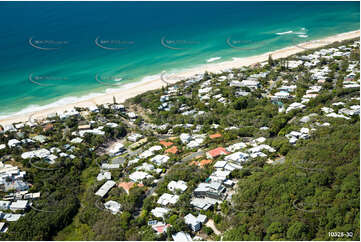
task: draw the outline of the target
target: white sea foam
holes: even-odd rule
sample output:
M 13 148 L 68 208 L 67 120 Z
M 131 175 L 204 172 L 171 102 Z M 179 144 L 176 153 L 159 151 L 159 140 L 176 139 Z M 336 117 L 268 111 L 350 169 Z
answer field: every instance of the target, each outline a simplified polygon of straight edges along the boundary
M 276 35 L 284 35 L 293 33 L 293 31 L 291 30 L 289 31 L 276 33 Z
M 137 81 L 129 83 L 119 83 L 117 87 L 105 89 L 103 92 L 91 93 L 83 96 L 77 97 L 76 96 L 64 97 L 56 101 L 49 104 L 43 105 L 37 105 L 32 104 L 28 106 L 20 111 L 3 115 L 0 115 L 0 119 L 4 119 L 13 116 L 37 112 L 51 108 L 62 106 L 92 99 L 92 98 L 106 94 L 113 93 L 120 90 L 129 89 L 140 84 L 152 81 L 159 80 L 161 73 L 154 75 L 149 75 L 144 77 L 139 81 Z
M 141 84 L 144 83 L 151 81 L 159 80 L 161 74 L 157 74 L 155 75 L 151 75 L 143 77 L 140 81 L 132 82 L 128 83 L 124 83 L 120 85 L 119 84 L 119 88 L 109 88 L 105 90 L 106 95 L 107 94 L 112 93 L 118 91 L 122 89 L 129 89 L 133 87 Z
M 309 35 L 301 34 L 299 35 L 298 36 L 298 37 L 303 38 L 307 38 L 308 36 Z
M 100 93 L 91 93 L 80 97 L 69 96 L 71 97 L 65 97 L 58 100 L 49 104 L 43 105 L 37 105 L 32 104 L 21 110 L 17 112 L 5 115 L 0 116 L 0 119 L 8 118 L 8 117 L 25 114 L 30 113 L 38 112 L 46 109 L 53 108 L 82 101 L 85 101 L 104 94 Z
M 220 57 L 214 57 L 207 60 L 208 63 L 216 61 L 222 58 Z
M 306 34 L 308 30 L 306 28 L 302 27 L 301 29 L 300 27 L 300 31 L 295 31 L 291 30 L 283 32 L 276 33 L 276 35 L 285 35 L 289 34 L 300 35 L 304 35 Z

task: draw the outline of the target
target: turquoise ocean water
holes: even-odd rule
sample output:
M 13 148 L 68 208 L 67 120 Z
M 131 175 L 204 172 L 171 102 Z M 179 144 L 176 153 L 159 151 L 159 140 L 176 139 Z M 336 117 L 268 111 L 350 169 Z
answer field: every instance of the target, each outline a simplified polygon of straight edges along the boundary
M 0 102 L 0 116 L 4 117 L 15 113 L 32 111 L 48 105 L 61 105 L 75 101 L 82 97 L 103 93 L 108 89 L 121 88 L 126 84 L 155 78 L 164 70 L 171 72 L 204 64 L 211 58 L 222 57 L 214 62 L 230 60 L 235 57 L 245 57 L 259 54 L 307 41 L 354 30 L 360 29 L 360 2 L 86 2 L 0 2 Z

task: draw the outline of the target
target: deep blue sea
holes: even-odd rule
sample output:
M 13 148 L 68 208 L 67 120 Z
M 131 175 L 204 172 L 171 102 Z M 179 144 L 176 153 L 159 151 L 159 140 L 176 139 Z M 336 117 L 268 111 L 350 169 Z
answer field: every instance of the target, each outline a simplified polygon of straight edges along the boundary
M 354 2 L 80 2 L 0 2 L 0 103 L 0 116 L 29 111 L 51 104 L 61 105 L 91 94 L 104 92 L 110 88 L 120 88 L 124 84 L 140 81 L 157 76 L 162 70 L 175 71 L 204 64 L 211 58 L 220 57 L 216 62 L 222 62 L 233 58 L 250 56 L 278 49 L 298 43 L 354 30 L 360 29 L 360 2 Z

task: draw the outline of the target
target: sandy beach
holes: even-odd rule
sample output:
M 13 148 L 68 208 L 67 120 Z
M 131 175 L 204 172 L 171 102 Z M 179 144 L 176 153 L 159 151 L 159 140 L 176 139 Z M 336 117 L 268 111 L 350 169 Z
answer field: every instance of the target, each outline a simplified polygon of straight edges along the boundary
M 267 60 L 269 55 L 272 55 L 273 59 L 283 58 L 303 51 L 306 49 L 321 47 L 337 41 L 341 41 L 358 37 L 360 37 L 360 30 L 344 33 L 318 40 L 316 40 L 293 46 L 270 52 L 265 53 L 260 55 L 242 58 L 235 58 L 231 61 L 227 61 L 219 63 L 210 63 L 190 69 L 185 70 L 179 73 L 166 75 L 167 82 L 171 83 L 202 73 L 206 71 L 211 72 L 217 72 L 228 69 L 234 68 L 238 68 L 242 66 L 248 66 L 257 63 L 263 62 Z M 113 102 L 113 95 L 119 104 L 127 99 L 148 91 L 160 88 L 167 85 L 161 79 L 151 80 L 151 81 L 136 83 L 130 87 L 121 87 L 116 91 L 107 93 L 87 100 L 52 108 L 48 108 L 40 111 L 11 116 L 0 120 L 0 125 L 6 125 L 19 122 L 24 122 L 30 119 L 41 119 L 46 118 L 48 114 L 57 113 L 61 113 L 67 110 L 69 110 L 75 107 L 85 107 L 92 106 L 99 104 L 109 103 Z

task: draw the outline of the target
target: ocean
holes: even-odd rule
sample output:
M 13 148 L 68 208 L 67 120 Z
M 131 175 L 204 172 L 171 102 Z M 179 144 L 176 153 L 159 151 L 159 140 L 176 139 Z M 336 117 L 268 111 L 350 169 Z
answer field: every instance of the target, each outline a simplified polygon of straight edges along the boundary
M 316 39 L 341 33 L 360 29 L 360 2 L 354 2 L 0 2 L 0 103 L 0 117 L 37 110 L 46 107 L 62 105 L 101 94 L 113 89 L 124 88 L 135 82 L 156 79 L 162 71 L 174 72 L 200 65 L 225 61 L 235 58 L 255 55 Z

